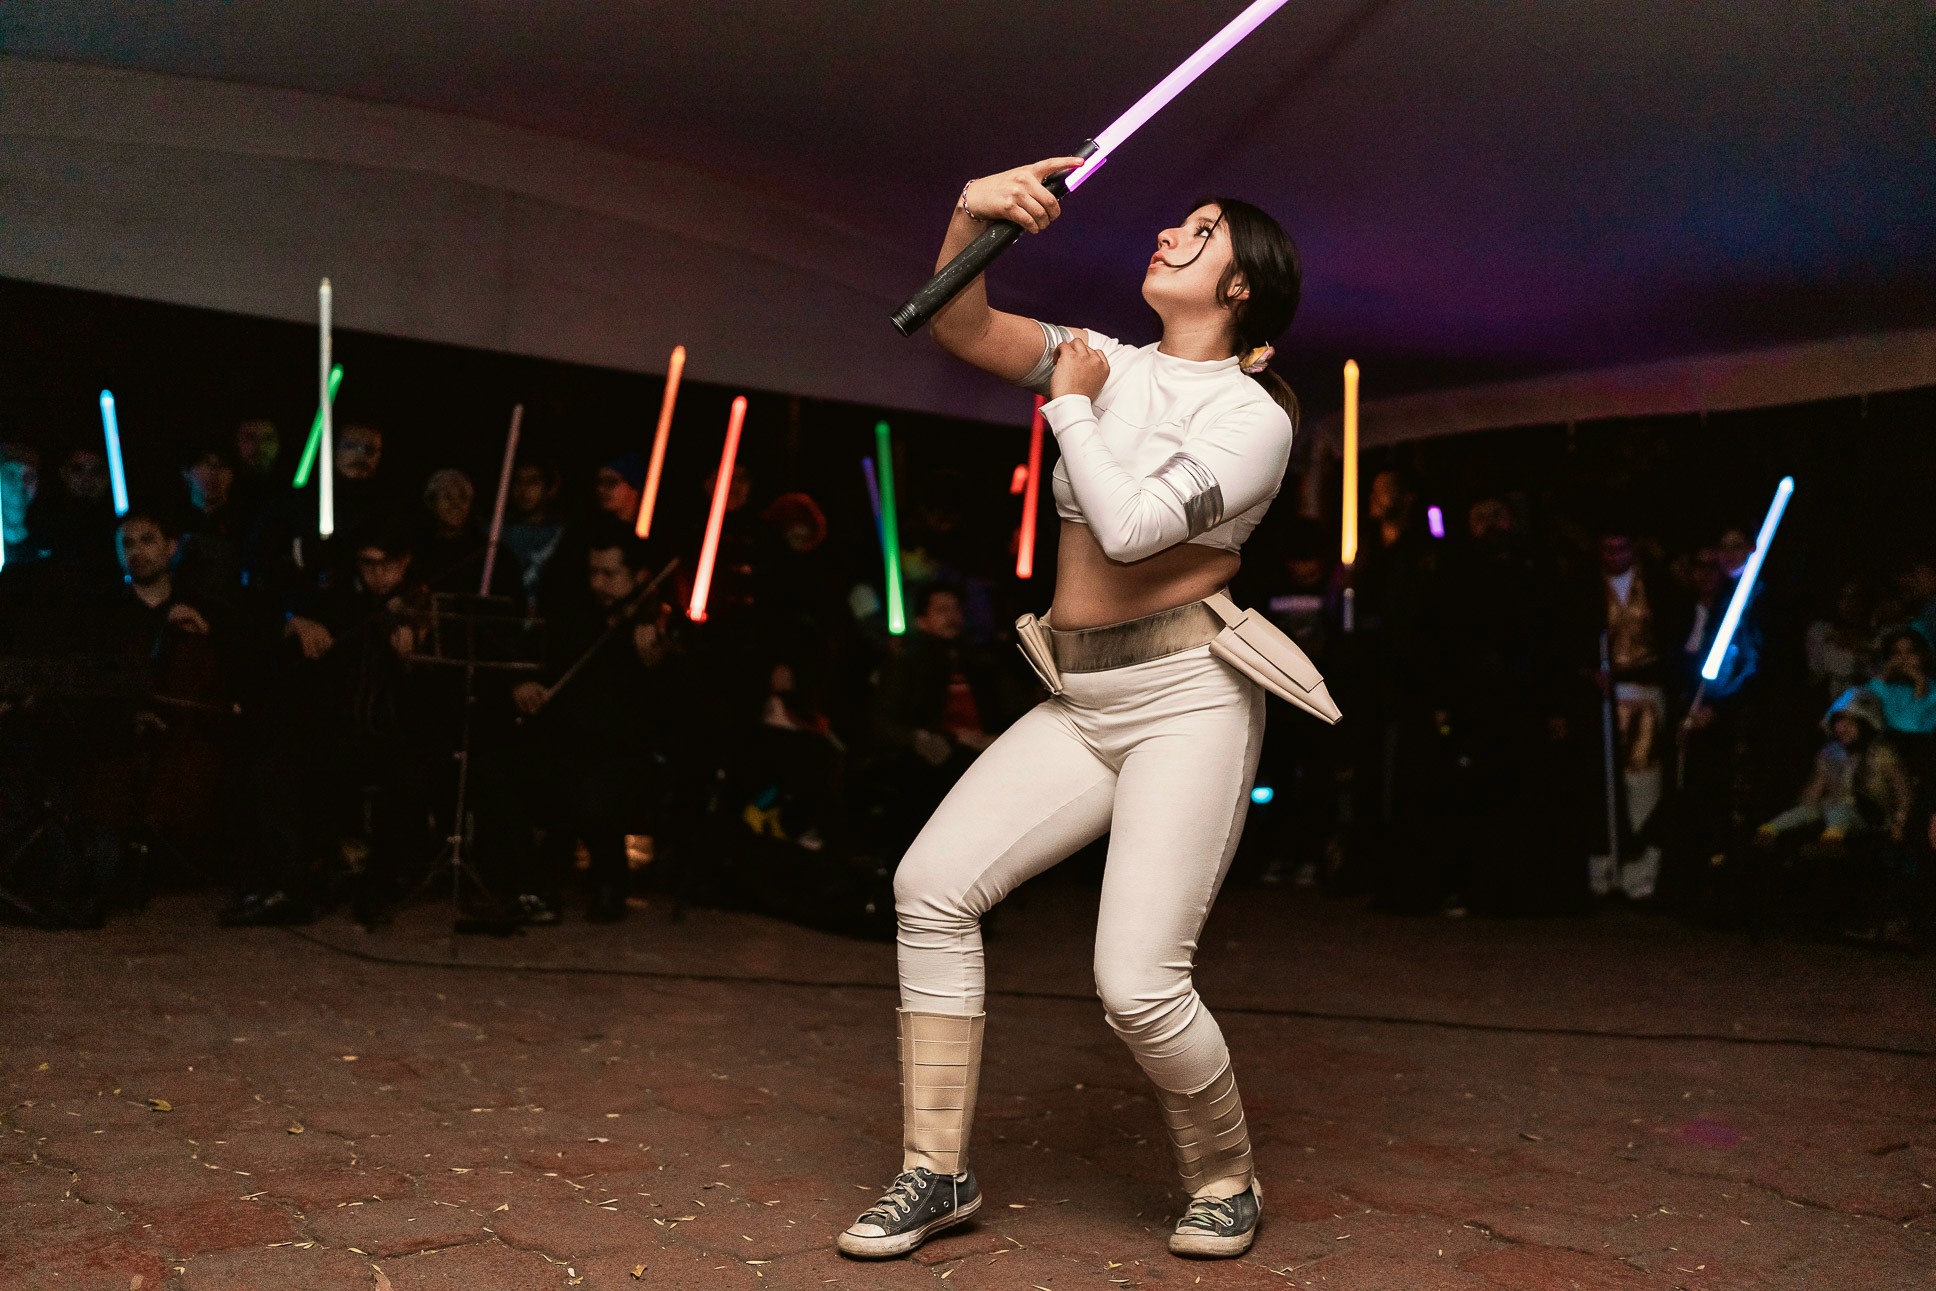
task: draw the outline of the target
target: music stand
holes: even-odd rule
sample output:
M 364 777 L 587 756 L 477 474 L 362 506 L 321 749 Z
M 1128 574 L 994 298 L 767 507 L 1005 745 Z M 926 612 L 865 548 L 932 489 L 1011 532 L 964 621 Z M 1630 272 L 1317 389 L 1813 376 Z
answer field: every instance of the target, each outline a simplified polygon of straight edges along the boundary
M 454 754 L 458 764 L 456 794 L 449 835 L 420 882 L 403 898 L 406 902 L 429 887 L 441 872 L 449 872 L 454 932 L 465 931 L 462 900 L 467 881 L 491 906 L 501 904 L 466 855 L 467 845 L 474 842 L 469 810 L 470 763 L 478 672 L 535 674 L 540 670 L 543 651 L 542 621 L 519 610 L 512 598 L 454 593 L 434 593 L 427 628 L 419 642 L 419 652 L 403 656 L 413 664 L 462 669 L 463 685 L 458 747 Z M 452 956 L 457 953 L 453 935 Z

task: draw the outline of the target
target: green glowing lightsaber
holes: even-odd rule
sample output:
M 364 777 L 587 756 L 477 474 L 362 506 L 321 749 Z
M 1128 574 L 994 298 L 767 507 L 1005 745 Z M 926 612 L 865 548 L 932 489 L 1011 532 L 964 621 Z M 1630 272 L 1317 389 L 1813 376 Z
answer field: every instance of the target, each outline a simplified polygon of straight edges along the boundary
M 902 635 L 906 630 L 898 533 L 898 517 L 888 422 L 882 421 L 876 424 L 877 466 L 881 499 L 882 538 L 886 575 L 887 617 L 889 634 Z
M 322 410 L 319 406 L 293 482 L 295 488 L 304 488 L 309 481 L 319 450 L 322 434 Z M 340 364 L 332 366 L 328 384 L 328 393 L 332 404 L 336 397 L 342 378 L 343 370 Z

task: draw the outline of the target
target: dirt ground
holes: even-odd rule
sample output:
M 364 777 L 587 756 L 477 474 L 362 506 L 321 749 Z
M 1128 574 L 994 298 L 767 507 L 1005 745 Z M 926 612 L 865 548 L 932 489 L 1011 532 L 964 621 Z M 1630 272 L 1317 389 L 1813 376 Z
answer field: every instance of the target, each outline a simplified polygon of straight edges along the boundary
M 1748 943 L 1623 911 L 1584 920 L 1489 922 L 1389 917 L 1293 890 L 1232 890 L 1205 933 L 1198 984 L 1229 1036 L 1257 1147 L 1266 1218 L 1256 1248 L 1239 1262 L 1187 1262 L 1167 1255 L 1163 1235 L 1181 1206 L 1149 1090 L 1102 1018 L 1087 971 L 1094 892 L 1069 882 L 1020 892 L 989 927 L 992 997 L 974 1157 L 988 1199 L 978 1221 L 893 1264 L 857 1264 L 830 1243 L 899 1167 L 891 949 L 744 914 L 646 907 L 615 927 L 572 922 L 505 940 L 449 938 L 443 911 L 425 906 L 375 934 L 336 918 L 302 931 L 217 929 L 210 899 L 169 897 L 96 933 L 0 930 L 0 1288 L 198 1291 L 621 1288 L 1388 1288 L 1414 1290 L 1936 1288 L 1936 964 L 1849 947 Z

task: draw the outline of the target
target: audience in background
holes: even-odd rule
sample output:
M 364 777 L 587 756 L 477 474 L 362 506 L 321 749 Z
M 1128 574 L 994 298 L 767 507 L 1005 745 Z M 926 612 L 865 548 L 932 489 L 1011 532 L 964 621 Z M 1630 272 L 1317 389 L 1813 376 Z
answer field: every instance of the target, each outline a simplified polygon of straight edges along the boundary
M 316 486 L 294 491 L 275 424 L 254 419 L 181 455 L 179 504 L 114 518 L 104 457 L 91 447 L 60 454 L 49 491 L 35 448 L 0 443 L 0 645 L 69 614 L 87 648 L 143 667 L 147 679 L 116 719 L 85 722 L 81 802 L 71 854 L 146 877 L 231 864 L 239 898 L 224 923 L 299 923 L 342 901 L 373 926 L 414 890 L 449 891 L 452 838 L 483 883 L 458 883 L 466 913 L 494 926 L 554 922 L 569 905 L 596 921 L 624 918 L 635 884 L 676 886 L 757 855 L 802 874 L 885 871 L 958 776 L 1040 692 L 1012 649 L 1008 531 L 975 522 L 953 471 L 916 475 L 904 509 L 908 631 L 890 634 L 875 534 L 835 534 L 821 502 L 799 489 L 764 491 L 744 463 L 732 473 L 704 621 L 687 617 L 711 475 L 638 540 L 645 462 L 632 451 L 570 476 L 534 456 L 515 464 L 488 602 L 478 602 L 491 500 L 455 465 L 400 481 L 381 430 L 345 417 L 335 433 L 335 534 L 318 532 Z M 1752 598 L 1715 679 L 1701 674 L 1754 543 L 1741 527 L 1666 552 L 1623 520 L 1589 543 L 1516 497 L 1473 498 L 1461 532 L 1439 537 L 1404 472 L 1374 474 L 1357 565 L 1339 566 L 1333 529 L 1273 514 L 1277 557 L 1247 574 L 1247 600 L 1291 635 L 1332 679 L 1348 720 L 1334 731 L 1273 705 L 1241 873 L 1448 915 L 1558 912 L 1621 901 L 1907 945 L 1928 945 L 1936 925 L 1936 687 L 1930 679 L 1936 567 L 1923 553 L 1837 581 L 1816 617 L 1771 616 Z M 467 680 L 460 664 L 475 614 L 492 620 L 489 666 Z M 1825 700 L 1829 736 L 1805 777 L 1801 743 Z M 467 754 L 464 819 L 455 812 L 457 753 Z

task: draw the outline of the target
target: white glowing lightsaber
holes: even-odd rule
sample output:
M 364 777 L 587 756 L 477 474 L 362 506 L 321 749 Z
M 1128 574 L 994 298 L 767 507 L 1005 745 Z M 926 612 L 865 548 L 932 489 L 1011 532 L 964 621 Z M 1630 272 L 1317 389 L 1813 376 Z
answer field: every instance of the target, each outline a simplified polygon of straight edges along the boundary
M 490 525 L 479 590 L 480 597 L 489 595 L 501 540 L 509 491 L 512 481 L 521 427 L 522 403 L 514 406 L 502 460 L 499 484 Z
M 1255 0 L 1093 140 L 1087 140 L 1074 153 L 1088 160 L 1079 170 L 1050 178 L 1044 185 L 1059 198 L 1074 190 L 1103 165 L 1113 151 L 1162 108 L 1284 4 L 1286 0 Z M 896 329 L 910 336 L 951 300 L 1020 235 L 1020 226 L 1008 220 L 995 220 L 891 317 Z
M 130 509 L 130 504 L 115 402 L 111 391 L 103 390 L 100 395 L 100 407 L 116 517 L 125 516 Z
M 1755 545 L 1739 578 L 1709 654 L 1701 670 L 1704 683 L 1718 680 L 1733 635 L 1737 631 L 1761 569 L 1794 489 L 1793 477 L 1784 477 L 1778 485 L 1757 537 Z
M 328 278 L 323 278 L 319 287 L 320 332 L 319 401 L 321 412 L 321 430 L 319 446 L 319 506 L 318 519 L 320 536 L 327 538 L 334 533 L 333 460 L 333 405 L 329 380 L 332 364 L 332 289 Z

